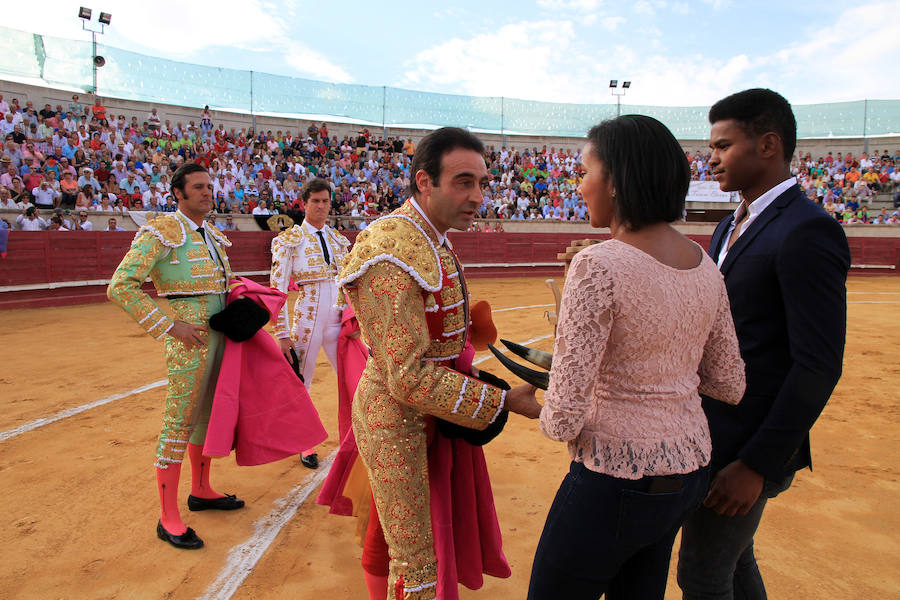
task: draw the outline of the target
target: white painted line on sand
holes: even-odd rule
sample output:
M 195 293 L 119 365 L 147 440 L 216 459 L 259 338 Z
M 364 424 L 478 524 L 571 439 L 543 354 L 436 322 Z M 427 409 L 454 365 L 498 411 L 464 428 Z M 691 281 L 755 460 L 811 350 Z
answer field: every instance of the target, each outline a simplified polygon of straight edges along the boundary
M 227 558 L 226 563 L 216 579 L 197 600 L 229 600 L 244 582 L 280 532 L 324 479 L 336 454 L 336 450 L 321 462 L 317 473 L 300 484 L 274 503 L 275 507 L 269 514 L 254 523 L 255 533 L 245 542 L 231 549 Z M 552 333 L 523 341 L 522 346 L 553 337 Z M 488 355 L 472 362 L 476 364 L 490 359 L 494 355 Z
M 126 397 L 163 386 L 167 384 L 167 380 L 160 380 L 134 389 L 130 391 L 115 395 L 70 409 L 63 410 L 49 417 L 42 417 L 13 429 L 0 432 L 0 442 L 4 441 L 21 434 L 63 419 Z M 514 307 L 494 310 L 493 312 L 502 312 L 533 308 L 556 306 L 551 304 Z M 544 336 L 531 341 L 543 339 L 550 336 Z M 484 357 L 477 362 L 485 360 L 491 357 Z
M 534 305 L 513 307 L 508 308 L 496 309 L 492 309 L 492 313 L 496 313 L 503 312 L 519 310 L 524 309 L 536 308 L 555 307 L 555 304 L 542 304 L 538 305 Z
M 113 395 L 106 398 L 61 411 L 49 417 L 43 417 L 12 429 L 0 432 L 0 442 L 5 441 L 16 436 L 63 419 L 76 415 L 80 413 L 112 402 L 129 396 L 147 391 L 167 385 L 167 380 L 160 380 L 134 389 L 127 392 Z
M 282 529 L 293 517 L 302 505 L 327 475 L 337 450 L 321 461 L 316 473 L 299 484 L 285 495 L 274 502 L 274 508 L 265 516 L 254 523 L 254 534 L 245 542 L 232 548 L 228 555 L 225 566 L 220 572 L 217 578 L 197 600 L 229 600 L 248 576 Z

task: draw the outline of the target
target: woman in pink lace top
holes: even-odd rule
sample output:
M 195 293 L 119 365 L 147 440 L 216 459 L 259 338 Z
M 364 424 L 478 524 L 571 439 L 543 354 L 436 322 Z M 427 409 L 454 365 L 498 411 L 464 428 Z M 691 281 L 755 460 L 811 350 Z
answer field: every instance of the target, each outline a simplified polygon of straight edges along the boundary
M 741 399 L 746 381 L 724 283 L 715 264 L 700 247 L 669 224 L 681 218 L 690 177 L 687 159 L 667 127 L 647 116 L 626 115 L 592 128 L 583 152 L 585 175 L 580 189 L 589 208 L 592 227 L 610 227 L 612 239 L 581 251 L 572 261 L 564 288 L 549 386 L 540 415 L 540 429 L 551 439 L 568 442 L 572 463 L 549 512 L 535 558 L 528 599 L 560 598 L 577 599 L 658 598 L 664 597 L 672 544 L 683 519 L 706 497 L 711 440 L 698 391 L 735 404 Z

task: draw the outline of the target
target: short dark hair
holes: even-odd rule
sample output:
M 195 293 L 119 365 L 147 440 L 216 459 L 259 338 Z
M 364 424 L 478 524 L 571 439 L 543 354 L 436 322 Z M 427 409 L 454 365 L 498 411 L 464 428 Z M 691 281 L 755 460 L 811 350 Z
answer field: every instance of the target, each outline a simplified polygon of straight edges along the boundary
M 690 184 L 690 167 L 684 152 L 669 129 L 658 120 L 645 115 L 624 115 L 615 119 L 604 121 L 590 130 L 587 137 L 592 154 L 602 162 L 606 175 L 611 178 L 615 197 L 615 211 L 617 220 L 629 229 L 635 230 L 659 222 L 673 222 L 683 217 L 685 199 Z
M 789 102 L 778 93 L 768 89 L 756 88 L 738 92 L 716 102 L 709 111 L 709 120 L 710 124 L 725 120 L 736 120 L 749 135 L 757 137 L 773 131 L 781 138 L 783 145 L 783 156 L 786 162 L 791 160 L 796 147 L 797 131 L 796 120 Z
M 310 195 L 317 192 L 326 191 L 331 193 L 331 186 L 329 182 L 322 178 L 316 177 L 307 182 L 303 187 L 301 193 L 301 197 L 304 203 L 308 201 Z
M 191 163 L 187 163 L 178 168 L 172 177 L 171 186 L 176 202 L 178 201 L 178 196 L 174 194 L 174 190 L 179 190 L 183 195 L 185 187 L 187 174 L 202 172 L 208 174 L 208 170 L 200 164 L 192 162 Z
M 410 173 L 410 194 L 416 196 L 419 192 L 415 178 L 416 173 L 421 169 L 433 180 L 434 185 L 438 186 L 441 172 L 441 160 L 444 155 L 458 148 L 472 150 L 484 155 L 485 150 L 482 142 L 469 131 L 455 127 L 444 127 L 425 136 L 419 143 L 413 156 Z

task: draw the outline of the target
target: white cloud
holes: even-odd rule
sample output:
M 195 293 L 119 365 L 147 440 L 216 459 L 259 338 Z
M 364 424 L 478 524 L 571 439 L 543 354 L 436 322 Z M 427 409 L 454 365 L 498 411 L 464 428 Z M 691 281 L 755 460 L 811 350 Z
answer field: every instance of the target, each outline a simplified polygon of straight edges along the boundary
M 700 52 L 677 56 L 665 50 L 663 32 L 653 23 L 643 23 L 634 41 L 612 47 L 587 47 L 587 41 L 578 39 L 575 19 L 524 21 L 466 39 L 454 38 L 420 52 L 404 64 L 406 71 L 399 85 L 430 91 L 521 98 L 555 102 L 608 103 L 612 101 L 604 84 L 610 79 L 629 80 L 634 82 L 623 101 L 628 104 L 667 105 L 707 105 L 726 95 L 749 87 L 766 86 L 778 90 L 794 103 L 808 103 L 900 97 L 900 79 L 890 76 L 889 57 L 900 53 L 900 38 L 889 15 L 893 13 L 892 2 L 882 0 L 835 14 L 833 25 L 799 33 L 796 42 L 789 42 L 765 55 Z M 597 24 L 614 28 L 621 24 L 620 17 L 598 17 Z M 854 30 L 866 33 L 855 37 L 847 34 L 846 23 L 854 23 Z M 667 5 L 671 10 L 682 10 L 674 4 Z
M 274 51 L 283 53 L 285 61 L 300 72 L 309 76 L 341 82 L 351 81 L 353 77 L 323 54 L 295 40 L 285 18 L 296 14 L 296 0 L 276 4 L 268 0 L 218 0 L 214 8 L 203 2 L 185 2 L 181 0 L 157 0 L 152 6 L 131 0 L 103 0 L 103 10 L 112 14 L 112 22 L 99 41 L 112 46 L 127 48 L 184 61 L 201 51 L 219 47 L 236 48 L 249 51 Z M 76 3 L 66 0 L 45 0 L 41 5 L 41 18 L 37 19 L 25 9 L 17 8 L 5 14 L 3 25 L 57 37 L 83 39 L 86 35 L 76 21 Z
M 555 11 L 569 11 L 576 10 L 591 11 L 596 9 L 600 5 L 600 0 L 537 0 L 537 5 L 542 8 Z
M 655 10 L 651 3 L 645 0 L 640 0 L 633 5 L 633 10 L 638 14 L 647 16 L 651 16 L 655 14 Z
M 601 19 L 600 23 L 603 28 L 609 31 L 613 31 L 617 29 L 619 25 L 620 25 L 626 22 L 626 18 L 619 16 L 609 16 Z
M 900 81 L 885 61 L 887 57 L 896 56 L 900 50 L 900 41 L 895 22 L 885 16 L 896 14 L 896 2 L 874 2 L 867 5 L 849 8 L 836 16 L 833 25 L 809 31 L 807 39 L 795 42 L 761 59 L 761 73 L 767 76 L 775 85 L 791 91 L 788 96 L 792 102 L 809 103 L 833 101 L 900 97 Z M 865 32 L 865 35 L 851 35 L 846 26 L 851 23 L 854 31 Z
M 406 71 L 399 85 L 419 89 L 477 95 L 518 97 L 554 101 L 579 95 L 579 90 L 593 78 L 593 61 L 584 61 L 584 52 L 574 50 L 575 31 L 573 22 L 568 20 L 529 21 L 507 25 L 493 32 L 474 36 L 470 39 L 454 38 L 420 52 L 404 64 Z

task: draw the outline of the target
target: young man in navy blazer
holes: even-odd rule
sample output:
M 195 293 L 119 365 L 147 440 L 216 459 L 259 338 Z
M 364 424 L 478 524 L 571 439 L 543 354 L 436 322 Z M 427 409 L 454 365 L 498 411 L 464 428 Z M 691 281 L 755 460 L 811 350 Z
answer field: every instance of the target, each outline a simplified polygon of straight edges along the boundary
M 767 500 L 788 488 L 797 470 L 811 466 L 809 431 L 827 402 L 841 374 L 846 327 L 846 279 L 850 264 L 849 248 L 842 227 L 806 197 L 789 170 L 796 144 L 796 122 L 789 102 L 772 90 L 749 89 L 720 100 L 710 109 L 710 170 L 723 191 L 739 191 L 743 200 L 733 215 L 719 223 L 711 240 L 710 254 L 724 275 L 742 356 L 747 368 L 747 391 L 736 407 L 703 397 L 712 440 L 711 486 L 703 505 L 684 523 L 677 578 L 685 599 L 766 599 L 766 592 L 753 552 L 753 539 Z

